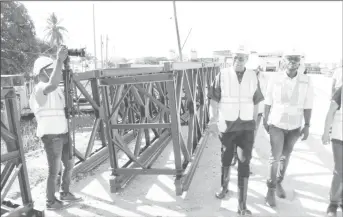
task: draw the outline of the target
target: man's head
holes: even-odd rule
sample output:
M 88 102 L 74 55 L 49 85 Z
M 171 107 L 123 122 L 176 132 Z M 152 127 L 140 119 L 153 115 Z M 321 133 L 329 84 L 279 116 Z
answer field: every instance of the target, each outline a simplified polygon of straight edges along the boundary
M 300 65 L 301 61 L 303 55 L 301 53 L 294 50 L 293 50 L 289 52 L 285 52 L 283 56 L 284 68 L 289 71 L 297 71 Z
M 233 57 L 232 55 L 233 61 L 233 66 L 236 72 L 237 71 L 244 71 L 245 67 L 246 64 L 249 58 L 249 51 L 243 46 L 239 46 L 238 49 L 233 52 Z
M 35 61 L 33 71 L 33 76 L 38 80 L 36 81 L 48 82 L 53 71 L 55 64 L 53 60 L 51 58 L 42 56 Z

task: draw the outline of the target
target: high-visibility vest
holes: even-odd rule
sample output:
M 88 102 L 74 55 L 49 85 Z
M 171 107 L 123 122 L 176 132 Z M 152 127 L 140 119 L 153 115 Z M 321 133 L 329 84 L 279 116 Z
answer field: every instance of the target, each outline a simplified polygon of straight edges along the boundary
M 34 96 L 35 95 L 31 95 L 30 100 L 30 106 L 36 118 L 37 124 L 37 137 L 41 137 L 47 134 L 60 134 L 67 133 L 68 129 L 67 120 L 65 116 L 65 109 L 64 111 L 65 104 L 63 91 L 59 87 L 54 91 L 53 91 L 47 95 L 47 99 L 46 103 L 42 106 L 38 104 Z
M 281 127 L 281 128 L 289 130 L 295 129 L 301 126 L 303 118 L 304 105 L 306 98 L 307 91 L 309 86 L 309 76 L 305 75 L 299 73 L 295 79 L 297 79 L 295 86 L 292 93 L 290 98 L 287 93 L 288 91 L 284 84 L 284 74 L 279 74 L 273 77 L 273 79 L 269 82 L 273 82 L 273 101 L 270 114 L 269 123 L 274 125 L 278 127 L 283 126 L 291 126 L 291 128 L 285 127 Z
M 251 70 L 246 69 L 243 76 L 241 83 L 239 83 L 236 73 L 233 68 L 227 68 L 220 71 L 221 81 L 221 99 L 219 105 L 219 120 L 222 121 L 224 120 L 229 121 L 235 121 L 239 118 L 242 120 L 253 120 L 254 107 L 253 98 L 255 92 L 257 88 L 257 77 L 255 72 Z
M 342 102 L 341 100 L 341 105 L 340 109 L 336 111 L 333 122 L 332 129 L 331 137 L 332 139 L 336 139 L 342 141 L 343 141 L 342 130 L 343 130 L 342 126 L 343 122 L 343 109 Z M 342 94 L 341 99 L 342 101 L 343 96 Z M 343 89 L 342 92 L 343 94 Z

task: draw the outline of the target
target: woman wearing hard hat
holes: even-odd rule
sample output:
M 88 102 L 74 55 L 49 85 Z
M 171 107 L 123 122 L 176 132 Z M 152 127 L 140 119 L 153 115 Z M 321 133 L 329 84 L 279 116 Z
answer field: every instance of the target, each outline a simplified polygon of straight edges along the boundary
M 65 104 L 64 95 L 62 89 L 58 86 L 62 78 L 62 70 L 63 62 L 67 57 L 67 48 L 63 46 L 57 51 L 57 60 L 55 61 L 47 57 L 39 57 L 34 64 L 33 75 L 37 83 L 34 88 L 34 90 L 30 97 L 30 107 L 36 117 L 37 125 L 37 136 L 41 138 L 45 148 L 48 163 L 49 171 L 47 182 L 46 194 L 47 200 L 46 205 L 48 209 L 56 210 L 65 208 L 69 206 L 66 202 L 71 202 L 80 201 L 81 199 L 70 192 L 70 187 L 72 171 L 74 166 L 74 159 L 69 159 L 68 136 L 69 137 L 67 120 L 65 114 Z M 60 170 L 61 160 L 64 166 L 64 170 L 62 178 L 62 191 L 58 200 L 55 196 L 57 177 Z

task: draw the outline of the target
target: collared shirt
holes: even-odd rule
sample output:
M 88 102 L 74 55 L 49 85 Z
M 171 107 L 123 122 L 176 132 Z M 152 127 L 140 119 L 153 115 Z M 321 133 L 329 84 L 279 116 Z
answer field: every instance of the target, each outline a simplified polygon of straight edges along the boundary
M 239 118 L 235 121 L 226 121 L 227 128 L 226 132 L 232 132 L 246 130 L 255 130 L 256 125 L 255 120 L 245 121 L 244 121 Z M 210 89 L 208 95 L 209 98 L 217 102 L 220 102 L 221 98 L 220 76 L 220 74 L 219 73 L 216 77 L 212 87 Z M 254 105 L 256 105 L 260 103 L 260 102 L 264 100 L 264 97 L 260 88 L 260 85 L 258 81 L 258 86 L 256 91 L 255 92 L 253 97 L 253 101 Z M 239 83 L 241 83 L 244 73 L 245 72 L 238 73 L 236 72 Z
M 299 73 L 294 77 L 290 78 L 286 72 L 287 71 L 283 71 L 282 70 L 281 75 L 275 75 L 277 76 L 281 76 L 281 79 L 283 79 L 285 91 L 283 94 L 287 94 L 289 96 L 286 98 L 291 98 L 291 96 L 298 81 L 298 77 Z M 271 78 L 268 83 L 266 92 L 264 104 L 269 105 L 273 107 L 273 101 L 274 86 L 275 82 L 274 78 Z M 313 92 L 313 86 L 310 79 L 309 79 L 309 83 L 307 91 L 305 98 L 305 103 L 304 101 L 303 109 L 312 109 L 314 95 Z M 290 130 L 295 129 L 301 127 L 301 122 L 295 125 L 289 124 L 275 123 L 270 119 L 270 123 L 278 127 L 283 129 Z M 274 111 L 271 107 L 271 110 L 269 116 L 270 117 L 272 112 L 280 112 L 278 111 Z

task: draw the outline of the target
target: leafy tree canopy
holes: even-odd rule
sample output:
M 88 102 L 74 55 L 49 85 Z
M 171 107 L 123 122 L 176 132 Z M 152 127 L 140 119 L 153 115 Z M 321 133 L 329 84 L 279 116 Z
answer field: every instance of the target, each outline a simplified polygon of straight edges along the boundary
M 14 1 L 9 1 L 5 2 L 1 2 L 1 74 L 21 74 L 28 71 L 32 70 L 34 60 L 39 56 L 36 54 L 37 50 L 35 35 L 36 35 L 35 30 L 34 24 L 29 15 L 24 5 L 18 2 Z

